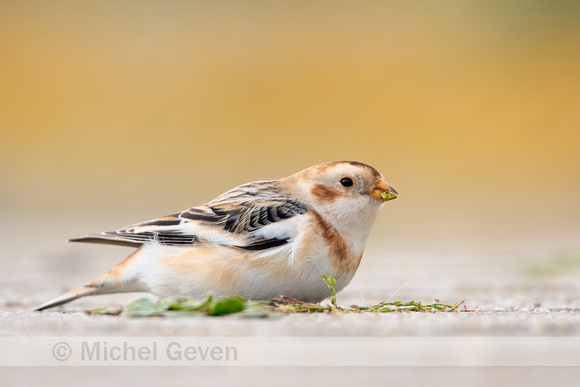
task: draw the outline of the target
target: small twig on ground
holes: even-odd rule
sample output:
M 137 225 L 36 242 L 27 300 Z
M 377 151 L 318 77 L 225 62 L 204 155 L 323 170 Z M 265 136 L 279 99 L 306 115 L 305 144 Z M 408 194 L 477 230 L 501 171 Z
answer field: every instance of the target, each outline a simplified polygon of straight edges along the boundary
M 453 312 L 454 311 L 461 305 L 465 302 L 465 297 L 462 301 L 455 306 L 449 310 L 449 312 Z
M 304 305 L 313 304 L 311 303 L 305 302 L 291 297 L 283 296 L 285 295 L 281 295 L 275 298 L 274 297 L 274 301 L 283 302 L 281 303 L 288 304 L 297 304 Z

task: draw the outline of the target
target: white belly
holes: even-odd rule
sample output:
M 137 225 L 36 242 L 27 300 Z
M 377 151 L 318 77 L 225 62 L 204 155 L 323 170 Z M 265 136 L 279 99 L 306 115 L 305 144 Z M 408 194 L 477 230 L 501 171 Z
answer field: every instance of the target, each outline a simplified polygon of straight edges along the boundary
M 327 257 L 310 253 L 292 257 L 292 246 L 282 246 L 261 256 L 255 252 L 248 252 L 233 248 L 212 246 L 188 248 L 165 247 L 154 245 L 144 247 L 141 253 L 134 263 L 138 280 L 146 290 L 160 297 L 179 296 L 198 299 L 206 297 L 210 292 L 219 296 L 238 295 L 246 299 L 263 300 L 270 300 L 281 295 L 309 302 L 318 302 L 332 295 L 320 275 L 332 276 L 338 281 L 334 286 L 336 291 L 342 290 L 350 281 L 354 274 L 338 273 Z

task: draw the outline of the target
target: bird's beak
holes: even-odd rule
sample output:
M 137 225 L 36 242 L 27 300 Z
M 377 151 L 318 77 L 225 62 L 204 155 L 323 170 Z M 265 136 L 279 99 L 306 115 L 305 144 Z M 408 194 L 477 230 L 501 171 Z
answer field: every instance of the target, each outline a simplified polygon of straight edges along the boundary
M 370 195 L 382 201 L 388 201 L 394 199 L 398 197 L 397 191 L 390 186 L 387 182 L 382 179 L 375 185 L 374 190 L 370 192 Z

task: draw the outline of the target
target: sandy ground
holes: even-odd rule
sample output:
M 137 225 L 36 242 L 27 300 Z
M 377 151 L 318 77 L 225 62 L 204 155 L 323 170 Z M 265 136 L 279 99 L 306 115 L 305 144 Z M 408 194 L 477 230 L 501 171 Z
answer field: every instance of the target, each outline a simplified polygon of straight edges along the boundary
M 565 270 L 552 275 L 529 276 L 530 267 L 543 268 L 560 252 L 577 252 L 580 247 L 572 234 L 534 241 L 523 238 L 505 238 L 489 244 L 488 236 L 462 243 L 451 243 L 440 235 L 446 230 L 435 231 L 417 243 L 393 231 L 386 239 L 373 232 L 364 260 L 354 280 L 337 298 L 340 305 L 367 304 L 390 300 L 457 303 L 465 298 L 465 307 L 480 311 L 465 313 L 399 313 L 364 315 L 289 315 L 274 319 L 243 319 L 238 317 L 161 319 L 157 318 L 129 319 L 111 316 L 90 316 L 83 313 L 84 309 L 96 307 L 114 307 L 143 295 L 133 294 L 94 297 L 76 301 L 58 310 L 36 313 L 29 311 L 37 304 L 95 277 L 121 259 L 129 250 L 117 247 L 66 244 L 61 242 L 83 224 L 60 225 L 38 237 L 34 244 L 14 233 L 9 248 L 4 250 L 1 262 L 3 279 L 0 291 L 0 334 L 4 337 L 127 337 L 131 336 L 230 337 L 290 337 L 294 336 L 329 337 L 554 337 L 580 336 L 580 283 L 578 275 Z M 27 385 L 43 380 L 59 380 L 59 385 L 97 385 L 107 378 L 127 378 L 142 385 L 157 384 L 161 380 L 175 384 L 202 385 L 218 381 L 245 385 L 264 384 L 295 385 L 298 380 L 324 378 L 325 383 L 353 383 L 364 380 L 365 384 L 380 384 L 386 380 L 401 385 L 449 385 L 450 381 L 461 381 L 461 385 L 513 385 L 509 381 L 516 377 L 521 385 L 574 385 L 580 373 L 577 367 L 450 367 L 129 367 L 36 367 L 32 373 L 28 367 L 5 368 L 0 375 L 1 385 Z

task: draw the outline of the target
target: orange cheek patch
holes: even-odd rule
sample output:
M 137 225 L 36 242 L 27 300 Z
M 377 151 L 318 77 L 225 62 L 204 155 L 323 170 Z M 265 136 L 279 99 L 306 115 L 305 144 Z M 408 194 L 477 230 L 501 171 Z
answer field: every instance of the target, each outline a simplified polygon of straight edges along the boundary
M 315 197 L 318 202 L 323 203 L 331 203 L 338 199 L 341 193 L 326 186 L 322 184 L 315 184 L 311 189 L 311 194 Z

